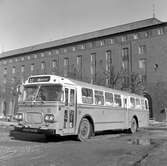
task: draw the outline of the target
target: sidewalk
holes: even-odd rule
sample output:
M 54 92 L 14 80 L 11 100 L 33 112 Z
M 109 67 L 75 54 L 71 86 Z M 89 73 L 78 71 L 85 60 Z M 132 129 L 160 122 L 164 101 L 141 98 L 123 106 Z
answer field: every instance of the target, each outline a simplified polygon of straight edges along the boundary
M 147 129 L 154 130 L 167 130 L 167 121 L 161 122 L 156 121 L 152 120 L 149 121 L 149 126 L 145 128 Z
M 6 128 L 14 126 L 16 123 L 17 122 L 10 121 L 10 122 L 2 120 L 0 120 L 0 128 Z

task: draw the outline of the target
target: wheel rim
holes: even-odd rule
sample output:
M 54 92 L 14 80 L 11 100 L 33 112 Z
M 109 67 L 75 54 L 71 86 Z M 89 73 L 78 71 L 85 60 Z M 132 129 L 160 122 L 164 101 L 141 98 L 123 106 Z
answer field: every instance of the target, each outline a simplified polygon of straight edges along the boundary
M 90 125 L 88 120 L 83 120 L 81 123 L 80 130 L 79 134 L 81 139 L 85 139 L 89 138 L 90 129 Z

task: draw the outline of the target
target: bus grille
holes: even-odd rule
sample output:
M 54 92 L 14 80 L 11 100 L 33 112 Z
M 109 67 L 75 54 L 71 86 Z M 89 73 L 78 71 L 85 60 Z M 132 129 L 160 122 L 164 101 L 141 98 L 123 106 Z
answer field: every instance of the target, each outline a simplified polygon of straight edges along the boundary
M 28 123 L 42 123 L 42 117 L 41 113 L 31 112 L 27 112 L 27 116 L 26 119 Z

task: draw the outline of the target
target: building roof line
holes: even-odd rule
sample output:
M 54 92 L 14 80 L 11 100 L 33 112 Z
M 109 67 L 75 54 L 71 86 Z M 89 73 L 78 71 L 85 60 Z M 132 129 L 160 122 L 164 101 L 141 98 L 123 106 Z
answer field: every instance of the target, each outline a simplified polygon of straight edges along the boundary
M 95 31 L 82 34 L 69 37 L 62 39 L 51 41 L 26 47 L 9 51 L 1 53 L 0 55 L 0 59 L 2 58 L 6 58 L 13 55 L 18 55 L 27 53 L 32 52 L 38 51 L 44 49 L 50 48 L 57 47 L 65 45 L 88 40 L 102 37 L 106 36 L 113 35 L 130 31 L 134 30 L 148 27 L 156 25 L 161 25 L 159 24 L 166 23 L 154 18 L 150 18 L 148 19 L 142 20 L 116 26 Z

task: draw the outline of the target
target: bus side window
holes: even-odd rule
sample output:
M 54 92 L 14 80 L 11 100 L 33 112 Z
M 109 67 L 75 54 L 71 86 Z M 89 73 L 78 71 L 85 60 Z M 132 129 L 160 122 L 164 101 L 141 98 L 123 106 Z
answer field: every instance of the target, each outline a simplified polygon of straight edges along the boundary
M 137 109 L 141 109 L 141 105 L 140 100 L 139 98 L 134 99 L 136 100 L 136 107 Z
M 70 92 L 70 106 L 73 106 L 74 104 L 74 89 L 71 89 Z
M 105 105 L 113 105 L 113 94 L 111 93 L 105 92 Z
M 68 90 L 69 89 L 65 88 L 65 106 L 68 106 Z
M 104 105 L 104 100 L 103 91 L 99 91 L 95 90 L 95 104 L 100 105 Z
M 121 107 L 122 105 L 121 96 L 118 94 L 114 94 L 114 105 L 117 107 Z
M 146 109 L 145 108 L 144 100 L 142 98 L 141 101 L 142 109 Z
M 135 98 L 131 97 L 130 98 L 130 108 L 135 108 Z
M 91 89 L 86 88 L 82 88 L 82 102 L 85 103 L 89 104 L 93 104 L 93 90 Z

